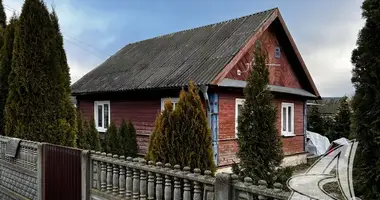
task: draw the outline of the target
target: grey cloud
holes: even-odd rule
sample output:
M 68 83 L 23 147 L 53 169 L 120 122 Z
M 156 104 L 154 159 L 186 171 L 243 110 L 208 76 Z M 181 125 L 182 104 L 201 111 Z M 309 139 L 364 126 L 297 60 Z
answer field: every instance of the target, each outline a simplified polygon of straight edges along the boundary
M 312 25 L 303 29 L 299 26 L 297 31 L 301 32 L 300 40 L 297 41 L 298 46 L 319 91 L 322 96 L 336 96 L 349 95 L 353 93 L 353 88 L 351 82 L 351 75 L 352 65 L 350 61 L 352 51 L 356 45 L 357 35 L 364 23 L 361 17 L 360 1 L 346 1 L 344 6 L 331 15 L 337 17 L 322 17 L 317 20 L 309 22 Z

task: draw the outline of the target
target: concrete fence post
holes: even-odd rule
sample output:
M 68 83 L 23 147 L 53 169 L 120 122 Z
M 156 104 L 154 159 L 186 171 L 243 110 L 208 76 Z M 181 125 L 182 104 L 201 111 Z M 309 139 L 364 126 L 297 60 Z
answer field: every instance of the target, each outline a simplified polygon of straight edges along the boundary
M 217 175 L 216 173 L 215 188 L 214 187 L 215 195 L 215 200 L 222 200 L 231 199 L 232 197 L 232 189 L 231 178 L 231 174 L 223 173 L 218 173 Z
M 82 194 L 82 200 L 89 200 L 90 188 L 90 157 L 89 159 L 90 154 L 88 150 L 82 150 L 81 153 L 81 176 Z

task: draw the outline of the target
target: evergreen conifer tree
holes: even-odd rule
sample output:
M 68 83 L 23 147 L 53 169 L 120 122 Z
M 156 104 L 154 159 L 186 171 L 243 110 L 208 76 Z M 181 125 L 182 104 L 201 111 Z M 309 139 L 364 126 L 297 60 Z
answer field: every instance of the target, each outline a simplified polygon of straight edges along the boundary
M 126 155 L 128 151 L 128 148 L 126 144 L 127 144 L 127 138 L 128 126 L 124 119 L 123 119 L 120 126 L 118 132 L 119 130 L 119 134 L 121 142 L 121 146 L 123 150 L 123 154 L 121 155 Z
M 174 164 L 178 164 L 182 166 L 188 166 L 193 169 L 198 167 L 202 170 L 210 170 L 215 173 L 216 168 L 213 156 L 211 131 L 209 128 L 205 109 L 200 97 L 198 88 L 190 81 L 188 91 L 181 90 L 179 101 L 173 111 L 169 130 L 167 130 L 171 135 L 167 136 L 169 139 L 169 148 L 168 155 L 169 163 Z
M 169 148 L 171 143 L 170 138 L 171 140 L 172 131 L 170 130 L 171 126 L 171 120 L 173 108 L 172 102 L 170 100 L 166 100 L 164 105 L 164 109 L 162 112 L 157 115 L 155 122 L 155 127 L 150 139 L 147 157 L 146 155 L 147 160 L 151 160 L 155 162 L 161 162 L 165 163 L 169 162 L 168 156 Z
M 84 123 L 85 130 L 88 130 L 86 131 L 87 141 L 88 145 L 91 150 L 100 151 L 102 150 L 101 143 L 99 135 L 99 133 L 96 128 L 94 119 L 91 119 L 89 124 L 86 120 Z M 105 148 L 104 150 L 106 150 Z
M 18 137 L 30 140 L 48 142 L 68 146 L 75 146 L 76 142 L 76 126 L 75 111 L 70 101 L 70 92 L 64 89 L 70 86 L 63 80 L 65 68 L 67 65 L 63 67 L 62 45 L 58 42 L 60 36 L 57 19 L 49 13 L 44 3 L 40 0 L 25 0 L 19 20 L 15 35 L 15 40 L 12 61 L 12 68 L 9 78 L 9 94 L 6 105 L 5 112 L 6 122 L 5 131 L 7 135 Z
M 136 157 L 138 152 L 137 147 L 136 130 L 132 122 L 130 121 L 129 120 L 127 127 L 127 134 L 125 139 L 125 145 L 127 148 L 125 152 L 125 155 L 131 157 Z
M 0 134 L 3 135 L 4 133 L 4 120 L 5 122 L 4 115 L 4 110 L 6 102 L 6 100 L 8 96 L 8 86 L 9 88 L 8 79 L 9 75 L 11 71 L 12 63 L 13 47 L 14 41 L 15 31 L 17 24 L 17 19 L 14 15 L 10 21 L 10 22 L 5 31 L 4 36 L 4 44 L 0 51 Z
M 247 85 L 244 90 L 245 101 L 241 109 L 241 113 L 238 117 L 238 134 L 237 132 L 239 150 L 237 154 L 240 159 L 239 169 L 243 170 L 236 172 L 242 177 L 250 176 L 256 181 L 262 179 L 268 181 L 269 184 L 273 183 L 275 178 L 276 168 L 280 166 L 283 158 L 282 143 L 280 139 L 279 134 L 276 128 L 276 117 L 277 109 L 275 105 L 273 105 L 273 97 L 268 88 L 269 76 L 269 72 L 266 63 L 266 57 L 261 48 L 260 45 L 257 45 L 252 63 L 252 68 L 250 71 L 247 81 Z
M 83 121 L 81 112 L 78 109 L 77 114 L 77 147 L 83 149 L 90 149 L 91 147 L 89 146 L 87 138 L 89 137 L 87 135 L 88 131 L 88 127 L 89 129 L 87 122 L 84 122 Z M 86 125 L 84 124 L 86 123 Z
M 57 101 L 57 114 L 58 114 L 57 118 L 61 119 L 69 127 L 68 132 L 62 134 L 66 135 L 65 141 L 67 142 L 63 143 L 62 140 L 60 143 L 67 146 L 71 146 L 75 143 L 77 131 L 75 110 L 74 106 L 71 101 L 70 75 L 65 51 L 63 45 L 63 38 L 60 30 L 58 18 L 54 9 L 50 16 L 54 30 L 53 47 L 51 48 L 56 48 L 51 52 L 55 52 L 53 54 L 56 68 L 55 70 L 56 82 L 55 84 L 56 88 L 55 92 Z
M 328 133 L 327 137 L 328 137 L 330 141 L 333 141 L 342 137 L 347 138 L 351 137 L 350 136 L 351 118 L 351 113 L 350 108 L 347 101 L 347 97 L 345 96 L 340 99 L 340 104 L 338 110 L 338 111 L 334 118 L 334 122 L 332 125 L 331 129 Z M 328 125 L 324 126 L 327 127 L 327 126 Z
M 114 122 L 111 122 L 111 123 L 106 132 L 106 136 L 107 152 L 110 153 L 119 155 L 123 155 L 123 149 L 121 145 L 121 139 L 119 135 L 118 130 Z
M 317 106 L 312 106 L 308 115 L 308 121 L 307 119 L 308 125 L 307 123 L 308 131 L 309 131 L 321 134 L 322 135 L 326 135 L 326 130 L 324 120 L 321 115 Z
M 1 28 L 5 29 L 6 27 L 6 15 L 4 9 L 3 3 L 2 0 L 0 0 L 0 30 Z
M 379 58 L 380 54 L 379 48 L 380 44 L 380 13 L 380 1 L 376 0 L 365 0 L 362 5 L 362 15 L 365 20 L 365 25 L 361 30 L 358 37 L 356 49 L 353 50 L 351 59 L 354 66 L 352 74 L 352 82 L 355 88 L 355 95 L 352 101 L 353 117 L 353 132 L 355 137 L 359 143 L 358 148 L 356 152 L 354 176 L 357 181 L 356 188 L 358 192 L 363 195 L 362 199 L 380 199 L 380 109 L 380 62 Z

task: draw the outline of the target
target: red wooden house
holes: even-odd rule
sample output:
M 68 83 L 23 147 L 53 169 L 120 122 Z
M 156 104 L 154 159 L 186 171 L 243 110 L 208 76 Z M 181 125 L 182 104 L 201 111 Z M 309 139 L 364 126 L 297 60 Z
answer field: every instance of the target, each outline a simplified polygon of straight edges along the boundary
M 239 109 L 243 102 L 243 90 L 248 72 L 248 64 L 251 60 L 253 47 L 258 40 L 262 43 L 268 53 L 268 65 L 270 72 L 270 89 L 275 97 L 274 103 L 278 108 L 277 126 L 283 142 L 283 150 L 287 156 L 285 162 L 298 162 L 305 161 L 306 156 L 304 152 L 305 137 L 306 111 L 306 100 L 319 99 L 319 94 L 307 69 L 278 9 L 270 10 L 231 20 L 161 36 L 127 45 L 96 68 L 77 81 L 72 87 L 73 94 L 77 99 L 77 105 L 87 119 L 94 118 L 99 132 L 105 132 L 111 120 L 118 125 L 123 118 L 133 122 L 137 131 L 139 150 L 142 154 L 146 152 L 150 134 L 153 129 L 155 117 L 162 108 L 164 99 L 170 97 L 175 105 L 181 88 L 186 87 L 190 80 L 199 86 L 205 103 L 213 138 L 213 145 L 215 160 L 219 166 L 227 166 L 236 161 L 237 144 L 236 131 Z

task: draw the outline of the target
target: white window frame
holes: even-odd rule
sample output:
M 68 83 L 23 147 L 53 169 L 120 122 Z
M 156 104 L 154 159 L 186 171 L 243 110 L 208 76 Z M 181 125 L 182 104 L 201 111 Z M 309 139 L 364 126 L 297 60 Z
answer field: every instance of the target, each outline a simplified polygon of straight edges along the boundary
M 244 106 L 243 105 L 245 101 L 245 99 L 240 98 L 236 98 L 235 103 L 235 138 L 238 138 L 238 117 L 239 115 L 238 110 L 238 106 L 240 105 Z
M 175 107 L 179 100 L 179 98 L 174 98 L 168 97 L 166 98 L 161 98 L 161 111 L 163 111 L 165 107 L 165 101 L 169 99 L 170 99 L 173 105 L 173 109 L 174 111 Z
M 108 127 L 109 127 L 111 120 L 111 114 L 110 109 L 111 111 L 110 105 L 110 101 L 94 101 L 94 114 L 95 126 L 99 133 L 100 132 L 106 132 L 107 130 L 107 128 L 105 128 L 104 115 L 104 105 L 107 104 L 108 106 Z M 98 106 L 101 105 L 103 106 L 102 112 L 103 110 L 102 119 L 102 126 L 98 126 Z
M 283 136 L 287 137 L 291 136 L 295 136 L 294 131 L 294 126 L 295 128 L 294 121 L 294 103 L 290 103 L 282 102 L 281 105 L 281 132 Z M 287 113 L 290 106 L 292 112 L 290 118 L 290 119 L 288 119 L 288 113 Z M 292 124 L 291 125 L 291 129 L 289 132 L 288 120 L 289 120 L 290 120 Z M 284 115 L 283 111 L 285 107 L 286 109 L 286 119 L 284 119 Z M 286 124 L 285 131 L 283 126 L 284 124 L 284 120 L 286 120 Z

